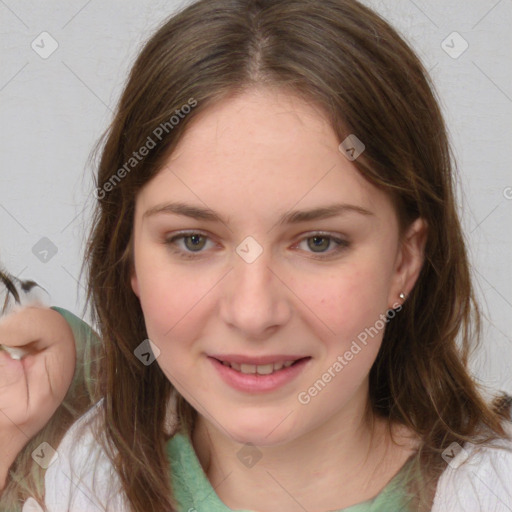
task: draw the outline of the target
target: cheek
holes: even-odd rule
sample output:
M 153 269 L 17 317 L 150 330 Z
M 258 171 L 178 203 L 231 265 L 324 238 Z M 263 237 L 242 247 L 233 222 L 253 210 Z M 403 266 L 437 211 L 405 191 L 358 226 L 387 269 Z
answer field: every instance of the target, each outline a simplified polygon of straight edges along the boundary
M 308 407 L 313 417 L 322 418 L 327 404 L 330 410 L 341 410 L 358 391 L 364 391 L 363 386 L 379 351 L 386 324 L 383 319 L 386 312 L 387 284 L 385 269 L 367 265 L 361 261 L 338 269 L 336 273 L 313 281 L 304 280 L 300 295 L 309 298 L 306 302 L 307 308 L 315 313 L 318 330 L 312 334 L 322 342 L 323 353 L 319 354 L 320 365 L 314 378 L 303 387 L 297 398 L 299 403 Z
M 192 266 L 187 269 L 186 265 L 177 269 L 171 267 L 164 257 L 157 257 L 141 252 L 137 261 L 136 269 L 140 303 L 144 316 L 148 337 L 163 351 L 176 351 L 185 348 L 186 341 L 180 343 L 180 340 L 191 340 L 195 338 L 200 327 L 199 316 L 204 314 L 204 310 L 207 306 L 209 293 L 214 287 L 215 282 L 199 270 L 193 271 Z
M 201 297 L 205 295 L 205 291 L 195 285 L 194 279 L 189 279 L 184 273 L 170 273 L 159 272 L 158 268 L 154 268 L 138 273 L 140 296 L 140 301 L 148 337 L 158 348 L 160 352 L 156 362 L 172 384 L 186 395 L 186 389 L 181 389 L 181 383 L 187 382 L 194 373 L 193 365 L 196 348 L 194 342 L 200 335 L 201 322 L 198 316 L 202 306 Z
M 386 312 L 388 283 L 386 271 L 376 265 L 369 265 L 363 261 L 341 266 L 334 272 L 320 276 L 306 276 L 300 280 L 296 280 L 295 289 L 307 308 L 318 318 L 317 322 L 329 340 L 339 344 L 343 340 L 348 343 L 361 332 L 374 325 L 381 315 Z

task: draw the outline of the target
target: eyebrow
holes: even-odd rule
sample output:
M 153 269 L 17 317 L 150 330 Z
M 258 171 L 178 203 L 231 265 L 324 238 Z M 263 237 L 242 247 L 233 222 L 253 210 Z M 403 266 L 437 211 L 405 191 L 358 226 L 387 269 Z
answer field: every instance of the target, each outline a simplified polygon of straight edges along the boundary
M 336 203 L 331 205 L 305 210 L 293 210 L 282 215 L 276 223 L 280 225 L 289 224 L 295 224 L 310 221 L 330 218 L 348 213 L 356 213 L 367 216 L 374 216 L 374 213 L 360 206 L 342 203 Z M 184 216 L 199 220 L 214 222 L 219 222 L 226 225 L 230 223 L 220 215 L 211 209 L 187 204 L 179 202 L 170 202 L 163 204 L 157 205 L 149 209 L 143 214 L 143 218 L 150 217 L 159 214 L 172 214 Z

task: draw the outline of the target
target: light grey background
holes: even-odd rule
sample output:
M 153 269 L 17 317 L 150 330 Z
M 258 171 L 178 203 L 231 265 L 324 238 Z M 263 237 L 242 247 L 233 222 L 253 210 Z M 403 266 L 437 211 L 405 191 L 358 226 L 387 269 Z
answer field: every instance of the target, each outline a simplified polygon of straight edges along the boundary
M 88 160 L 95 143 L 107 127 L 128 70 L 143 42 L 162 21 L 185 1 L 111 1 L 89 0 L 30 2 L 26 0 L 0 0 L 1 63 L 0 70 L 0 261 L 12 274 L 37 280 L 52 294 L 52 304 L 62 306 L 82 316 L 84 305 L 84 291 L 80 276 L 82 254 L 93 201 L 91 176 L 94 168 Z M 451 134 L 459 169 L 459 202 L 478 295 L 486 315 L 484 349 L 475 360 L 474 369 L 485 385 L 512 392 L 512 330 L 509 323 L 512 313 L 512 175 L 511 171 L 512 115 L 512 0 L 478 0 L 447 2 L 443 0 L 365 0 L 366 4 L 380 12 L 410 41 L 430 71 L 436 85 Z M 59 47 L 45 60 L 31 48 L 32 43 L 42 55 L 51 49 L 52 40 L 41 32 L 48 32 Z M 58 252 L 53 255 L 49 243 L 41 238 L 49 239 Z

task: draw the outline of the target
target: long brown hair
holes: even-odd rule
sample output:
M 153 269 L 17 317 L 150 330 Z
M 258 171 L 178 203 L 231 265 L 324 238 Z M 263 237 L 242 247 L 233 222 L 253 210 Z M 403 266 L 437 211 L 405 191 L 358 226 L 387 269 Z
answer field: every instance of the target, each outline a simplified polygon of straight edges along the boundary
M 419 60 L 400 35 L 375 13 L 354 0 L 199 0 L 172 17 L 150 38 L 135 62 L 103 146 L 96 183 L 98 201 L 86 260 L 89 277 L 89 293 L 105 345 L 106 359 L 103 376 L 105 426 L 109 446 L 119 453 L 111 456 L 133 511 L 171 511 L 174 505 L 166 453 L 166 407 L 173 387 L 157 365 L 144 366 L 134 355 L 134 349 L 147 337 L 140 303 L 130 287 L 133 217 L 137 192 L 155 176 L 194 118 L 214 103 L 251 87 L 270 85 L 287 89 L 320 107 L 341 141 L 353 132 L 367 147 L 354 163 L 362 175 L 389 195 L 397 209 L 402 231 L 417 217 L 425 218 L 429 228 L 423 269 L 401 312 L 387 325 L 380 353 L 370 373 L 370 402 L 374 412 L 413 429 L 422 439 L 419 462 L 426 481 L 442 470 L 441 452 L 453 441 L 489 442 L 492 438 L 505 436 L 500 415 L 485 403 L 468 371 L 468 356 L 480 337 L 480 316 L 473 292 L 464 239 L 456 208 L 453 166 L 447 135 L 432 83 Z M 192 430 L 196 412 L 179 397 L 178 411 L 183 427 Z M 131 160 L 140 148 L 148 145 L 148 137 L 156 143 L 142 159 Z M 171 126 L 170 118 L 186 104 L 195 106 Z

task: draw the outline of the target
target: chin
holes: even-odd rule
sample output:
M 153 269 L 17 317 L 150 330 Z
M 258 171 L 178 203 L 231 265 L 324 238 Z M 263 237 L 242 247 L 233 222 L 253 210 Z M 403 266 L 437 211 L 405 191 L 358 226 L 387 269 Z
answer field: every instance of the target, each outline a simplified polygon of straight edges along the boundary
M 293 430 L 293 423 L 286 420 L 282 420 L 287 416 L 280 414 L 269 415 L 265 417 L 260 413 L 241 418 L 242 414 L 225 424 L 224 428 L 233 441 L 242 444 L 246 444 L 250 443 L 259 446 L 276 446 L 289 441 L 298 436 Z

